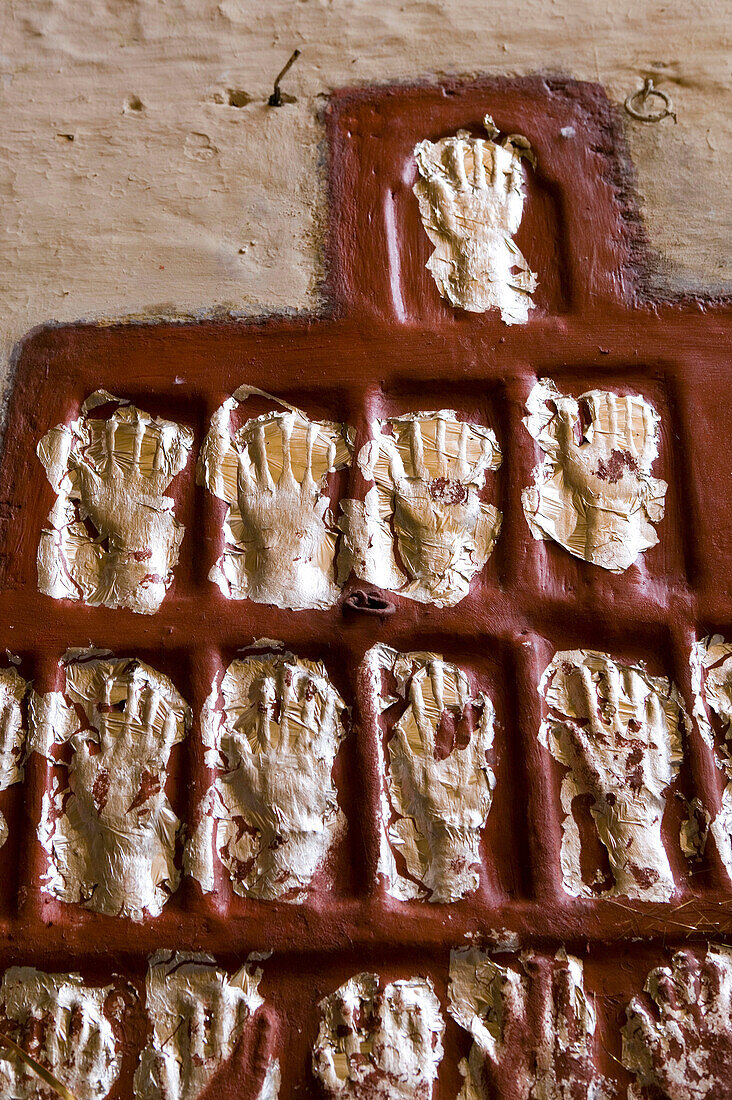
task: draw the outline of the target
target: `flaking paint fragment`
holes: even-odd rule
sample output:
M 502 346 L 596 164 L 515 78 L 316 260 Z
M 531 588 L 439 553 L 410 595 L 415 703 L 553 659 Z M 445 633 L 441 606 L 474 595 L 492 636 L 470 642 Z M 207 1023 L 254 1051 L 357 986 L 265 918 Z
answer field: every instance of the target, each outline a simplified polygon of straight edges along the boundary
M 226 868 L 235 892 L 244 896 L 302 902 L 311 880 L 346 824 L 332 776 L 333 763 L 346 732 L 344 723 L 345 705 L 321 663 L 281 653 L 247 657 L 230 663 L 220 687 L 215 683 L 202 715 L 202 737 L 207 748 L 206 763 L 217 774 L 204 800 L 202 816 L 186 853 L 187 867 L 207 893 L 215 887 L 215 858 Z
M 510 134 L 499 143 L 495 140 L 499 133 L 490 115 L 483 120 L 489 139 L 471 137 L 466 129 L 436 142 L 423 140 L 414 149 L 419 176 L 414 188 L 424 229 L 435 248 L 426 265 L 433 277 L 441 295 L 453 305 L 472 312 L 498 309 L 505 324 L 526 324 L 533 303 L 531 296 L 538 282 L 513 239 L 521 223 L 525 198 L 522 158 L 534 160 L 527 138 Z
M 689 950 L 677 951 L 669 966 L 659 967 L 649 972 L 645 987 L 648 998 L 634 998 L 626 1009 L 627 1021 L 623 1028 L 622 1062 L 636 1079 L 628 1088 L 628 1100 L 653 1100 L 661 1096 L 670 1100 L 724 1100 L 732 1095 L 730 1068 L 732 1064 L 732 949 L 722 944 L 710 944 L 702 961 Z
M 28 684 L 13 667 L 0 669 L 0 792 L 23 781 L 24 770 L 23 766 L 26 752 L 26 731 L 23 716 L 23 705 L 28 689 Z M 0 849 L 4 845 L 9 835 L 8 826 L 4 815 L 0 810 Z
M 639 395 L 620 396 L 609 391 L 590 390 L 578 399 L 561 394 L 551 379 L 541 379 L 529 395 L 524 423 L 547 457 L 533 470 L 534 484 L 522 492 L 523 511 L 534 538 L 556 541 L 574 556 L 616 573 L 624 572 L 644 551 L 659 542 L 654 525 L 663 519 L 667 483 L 650 475 L 658 453 L 658 429 L 661 419 L 651 404 Z
M 44 793 L 38 837 L 49 859 L 41 889 L 62 901 L 80 904 L 97 912 L 142 920 L 146 912 L 156 917 L 181 881 L 176 854 L 182 828 L 165 794 L 166 771 L 171 749 L 185 738 L 191 723 L 190 709 L 168 678 L 135 658 L 84 656 L 77 651 L 64 659 L 64 691 L 32 695 L 30 709 L 30 745 L 57 766 L 68 767 L 67 781 L 54 776 L 51 788 Z M 70 742 L 73 750 L 69 765 L 55 756 L 54 746 Z
M 471 947 L 451 951 L 448 997 L 450 1014 L 474 1040 L 468 1056 L 458 1065 L 464 1081 L 458 1100 L 487 1100 L 494 1095 L 486 1069 L 502 1080 L 510 1079 L 515 1100 L 608 1100 L 614 1094 L 611 1086 L 594 1064 L 596 1019 L 593 1005 L 585 993 L 582 961 L 560 949 L 554 958 L 532 954 L 521 955 L 514 964 L 499 965 L 486 953 Z M 526 1043 L 527 1023 L 533 1042 Z
M 732 879 L 732 646 L 720 635 L 713 635 L 696 642 L 692 650 L 691 659 L 692 684 L 694 695 L 694 716 L 700 733 L 714 754 L 715 762 L 727 781 L 718 808 L 711 821 L 710 830 L 715 840 L 718 852 L 728 874 Z M 713 717 L 719 726 L 716 732 L 712 724 Z
M 331 514 L 327 475 L 346 466 L 351 461 L 345 426 L 323 421 L 313 421 L 293 406 L 249 420 L 233 433 L 230 423 L 232 412 L 251 395 L 263 393 L 251 387 L 240 387 L 214 415 L 198 461 L 198 482 L 229 505 L 223 527 L 224 551 L 209 575 L 228 598 L 253 600 L 295 610 L 331 607 L 340 595 L 335 576 L 335 551 L 338 532 Z
M 174 500 L 164 494 L 173 478 L 185 468 L 194 441 L 191 430 L 178 424 L 155 417 L 100 389 L 87 399 L 77 420 L 54 427 L 39 442 L 37 452 L 57 497 L 40 538 L 37 561 L 39 590 L 48 596 L 150 614 L 158 610 L 172 581 L 185 529 L 174 515 Z M 118 406 L 106 420 L 89 415 L 97 406 L 113 402 Z
M 429 979 L 420 977 L 398 980 L 381 987 L 379 975 L 361 972 L 320 1002 L 321 1022 L 313 1056 L 313 1070 L 328 1097 L 358 1100 L 430 1100 L 443 1053 L 444 1022 L 437 997 Z
M 109 1094 L 119 1074 L 121 1059 L 110 1018 L 105 1013 L 115 986 L 94 987 L 86 985 L 79 973 L 50 974 L 26 967 L 13 967 L 5 971 L 0 988 L 0 1009 L 3 1031 L 72 1092 L 76 1100 L 101 1100 Z M 0 1093 L 14 1100 L 58 1100 L 58 1092 L 44 1084 L 28 1066 L 7 1048 L 0 1053 Z
M 146 982 L 146 1009 L 152 1028 L 148 1043 L 141 1053 L 134 1080 L 135 1096 L 140 1100 L 195 1100 L 221 1067 L 231 1056 L 246 1026 L 264 1001 L 258 990 L 263 971 L 250 960 L 232 975 L 217 966 L 209 955 L 172 952 L 160 950 L 150 958 Z M 268 1067 L 264 1083 L 255 1100 L 278 1100 L 279 1064 L 273 1060 Z
M 398 704 L 403 709 L 388 742 L 388 766 L 379 736 L 377 744 L 382 778 L 382 823 L 379 871 L 385 878 L 387 893 L 401 900 L 426 898 L 432 902 L 454 902 L 477 889 L 480 881 L 480 837 L 490 809 L 495 778 L 486 756 L 493 743 L 494 709 L 490 699 L 483 691 L 473 695 L 465 671 L 432 653 L 401 653 L 379 644 L 365 656 L 377 711 Z M 396 697 L 384 693 L 384 672 L 395 682 Z
M 487 562 L 500 533 L 501 513 L 478 496 L 485 484 L 486 472 L 499 469 L 502 454 L 491 428 L 460 421 L 453 410 L 414 413 L 373 423 L 373 438 L 360 449 L 357 462 L 365 479 L 373 483 L 363 502 L 342 501 L 343 515 L 338 523 L 345 537 L 340 553 L 339 574 L 344 581 L 352 569 L 358 578 L 418 601 L 453 607 L 468 594 L 471 581 Z
M 668 678 L 651 676 L 641 665 L 617 663 L 609 654 L 589 650 L 559 651 L 541 677 L 539 691 L 547 708 L 539 732 L 540 742 L 568 771 L 561 785 L 561 803 L 564 813 L 561 858 L 564 889 L 574 896 L 624 896 L 651 901 L 668 901 L 676 888 L 662 837 L 662 822 L 666 792 L 678 773 L 683 753 L 683 736 L 688 730 L 688 719 L 680 693 Z M 588 884 L 581 872 L 582 837 L 573 813 L 574 799 L 588 795 L 592 797 L 591 813 L 599 839 L 607 852 L 613 883 L 603 880 Z

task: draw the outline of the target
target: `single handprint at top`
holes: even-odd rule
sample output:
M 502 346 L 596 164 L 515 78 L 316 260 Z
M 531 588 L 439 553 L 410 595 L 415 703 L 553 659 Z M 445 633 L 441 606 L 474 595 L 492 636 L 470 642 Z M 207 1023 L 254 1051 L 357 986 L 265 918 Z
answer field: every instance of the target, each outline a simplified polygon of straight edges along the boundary
M 668 788 L 679 772 L 688 720 L 680 694 L 669 679 L 651 676 L 641 665 L 619 665 L 606 653 L 579 650 L 558 652 L 542 676 L 539 688 L 547 709 L 539 734 L 540 741 L 569 772 L 563 780 L 561 798 L 564 817 L 561 861 L 565 891 L 575 895 L 595 896 L 606 893 L 656 901 L 669 900 L 676 887 L 661 832 Z M 609 890 L 584 880 L 581 869 L 582 838 L 572 811 L 574 798 L 589 795 L 592 800 L 590 811 L 600 841 L 606 850 L 614 884 Z
M 646 997 L 635 997 L 627 1007 L 627 1021 L 623 1029 L 622 1062 L 635 1078 L 628 1090 L 628 1100 L 732 1100 L 732 950 L 726 945 L 710 944 L 705 957 L 700 961 L 690 950 L 678 951 L 667 966 L 658 967 L 649 973 L 645 986 Z
M 251 1018 L 264 1002 L 258 990 L 263 971 L 248 962 L 232 975 L 217 967 L 208 955 L 175 953 L 160 950 L 150 958 L 146 984 L 146 1009 L 152 1028 L 148 1043 L 141 1053 L 134 1080 L 135 1097 L 139 1100 L 196 1100 L 226 1061 L 231 1057 L 245 1027 L 251 1026 Z M 277 1062 L 269 1067 L 277 1072 Z M 255 1093 L 246 1094 L 255 1100 Z M 256 1094 L 261 1099 L 263 1091 Z
M 660 419 L 654 408 L 640 395 L 620 396 L 612 392 L 593 390 L 578 399 L 562 395 L 550 379 L 537 382 L 527 401 L 526 427 L 548 457 L 534 469 L 534 485 L 523 490 L 524 513 L 535 539 L 553 539 L 575 556 L 616 573 L 626 570 L 642 552 L 659 542 L 654 525 L 664 516 L 667 483 L 650 475 L 658 453 L 657 435 Z
M 494 710 L 490 699 L 482 692 L 472 695 L 465 671 L 434 654 L 418 653 L 399 654 L 385 646 L 376 646 L 367 657 L 373 678 L 376 706 L 382 709 L 397 701 L 381 689 L 384 670 L 395 679 L 397 695 L 407 704 L 388 742 L 389 764 L 383 779 L 383 830 L 379 870 L 385 877 L 389 894 L 402 899 L 428 897 L 431 902 L 454 902 L 479 886 L 480 838 L 491 804 L 495 778 L 486 756 L 493 743 Z
M 320 1003 L 321 1023 L 313 1055 L 313 1069 L 327 1096 L 336 1100 L 430 1100 L 443 1053 L 444 1022 L 432 984 L 427 978 L 416 977 L 394 981 L 381 988 L 378 974 L 362 973 L 353 977 Z
M 37 449 L 49 480 L 58 495 L 39 546 L 38 559 L 39 589 L 56 598 L 81 599 L 90 604 L 126 608 L 149 615 L 157 611 L 172 580 L 185 528 L 173 514 L 174 500 L 164 494 L 174 476 L 185 467 L 193 442 L 192 432 L 181 425 L 152 417 L 133 406 L 123 404 L 102 390 L 85 401 L 79 420 L 51 429 L 40 442 Z M 89 415 L 94 407 L 114 401 L 118 406 L 107 420 Z
M 203 736 L 209 749 L 208 762 L 218 773 L 204 801 L 203 813 L 186 855 L 188 868 L 206 890 L 213 889 L 214 875 L 212 859 L 214 850 L 229 873 L 236 893 L 266 899 L 301 900 L 316 870 L 320 867 L 344 822 L 332 776 L 335 757 L 346 732 L 343 720 L 345 706 L 322 664 L 284 654 L 252 656 L 231 663 L 222 681 L 223 709 L 218 705 L 216 684 L 203 716 Z
M 522 158 L 534 160 L 528 141 L 519 135 L 509 135 L 499 144 L 493 140 L 500 134 L 489 115 L 484 120 L 489 139 L 472 137 L 464 130 L 434 143 L 426 140 L 419 143 L 414 151 L 420 178 L 414 187 L 424 228 L 435 249 L 427 263 L 441 295 L 453 305 L 475 313 L 498 308 L 505 324 L 526 323 L 537 280 L 512 238 L 520 226 L 525 198 Z
M 501 527 L 501 512 L 478 497 L 487 473 L 501 465 L 501 453 L 494 433 L 487 427 L 458 420 L 454 411 L 442 410 L 393 418 L 374 424 L 374 439 L 362 448 L 358 461 L 365 479 L 374 482 L 379 506 L 367 508 L 360 543 L 365 544 L 378 540 L 392 560 L 385 577 L 384 560 L 372 562 L 365 545 L 357 546 L 348 506 L 356 502 L 343 501 L 349 524 L 340 523 L 346 535 L 342 552 L 361 579 L 393 589 L 414 600 L 453 607 L 468 594 L 471 581 L 484 566 L 495 545 Z
M 5 972 L 0 989 L 0 1031 L 7 1035 L 78 1100 L 101 1100 L 108 1095 L 119 1075 L 121 1056 L 110 1017 L 114 1009 L 112 998 L 114 986 L 97 987 L 86 985 L 79 974 L 50 974 L 26 967 L 12 967 Z M 3 1097 L 11 1097 L 15 1100 L 58 1100 L 58 1091 L 45 1081 L 13 1051 L 4 1048 L 0 1060 L 0 1090 Z
M 56 781 L 44 797 L 38 835 L 50 859 L 43 890 L 62 900 L 77 903 L 99 912 L 142 920 L 145 911 L 157 916 L 181 879 L 176 860 L 176 848 L 181 826 L 165 794 L 166 771 L 171 749 L 185 737 L 190 724 L 190 710 L 168 679 L 137 660 L 75 655 L 65 664 L 65 691 L 31 697 L 31 745 L 55 762 L 53 746 L 69 741 L 74 749 L 68 769 L 68 788 Z M 87 716 L 84 722 L 79 718 L 78 707 Z
M 510 1096 L 516 1100 L 609 1100 L 616 1092 L 594 1063 L 596 1018 L 593 1006 L 585 993 L 582 961 L 560 949 L 554 958 L 535 954 L 521 955 L 513 965 L 499 965 L 486 953 L 475 948 L 461 948 L 450 953 L 449 1011 L 459 1025 L 472 1035 L 474 1041 L 467 1059 L 463 1059 L 459 1067 L 465 1081 L 458 1100 L 491 1100 L 496 1090 L 510 1081 Z M 527 1032 L 533 1037 L 531 1043 L 526 1041 Z
M 224 523 L 225 550 L 209 576 L 229 598 L 254 600 L 296 610 L 331 607 L 339 597 L 334 564 L 337 533 L 330 512 L 331 502 L 326 481 L 327 475 L 346 466 L 351 458 L 343 427 L 329 422 L 311 421 L 300 411 L 290 407 L 249 420 L 233 434 L 230 427 L 231 412 L 253 392 L 244 386 L 215 413 L 199 459 L 198 480 L 230 506 Z

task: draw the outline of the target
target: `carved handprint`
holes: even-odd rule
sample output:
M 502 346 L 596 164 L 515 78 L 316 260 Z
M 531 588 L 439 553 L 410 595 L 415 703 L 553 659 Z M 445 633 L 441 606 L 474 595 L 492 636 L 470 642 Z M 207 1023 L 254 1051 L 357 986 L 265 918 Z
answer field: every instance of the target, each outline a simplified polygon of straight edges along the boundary
M 83 416 L 69 426 L 56 426 L 39 442 L 38 453 L 59 499 L 49 518 L 50 528 L 43 532 L 38 557 L 40 590 L 57 598 L 81 599 L 90 604 L 129 608 L 140 613 L 152 614 L 158 609 L 171 582 L 185 528 L 173 515 L 174 500 L 164 495 L 173 477 L 185 467 L 194 440 L 190 430 L 172 422 L 153 418 L 133 406 L 119 406 L 107 420 L 86 415 L 103 400 L 115 400 L 106 393 L 92 395 L 83 407 Z M 88 524 L 94 527 L 95 535 L 89 533 Z
M 482 569 L 493 549 L 500 530 L 501 514 L 496 508 L 479 499 L 478 490 L 484 486 L 486 471 L 499 468 L 502 456 L 493 432 L 488 427 L 459 421 L 454 411 L 442 410 L 435 413 L 420 413 L 375 423 L 375 439 L 363 448 L 358 460 L 366 479 L 373 479 L 379 496 L 379 510 L 371 515 L 362 542 L 372 541 L 378 533 L 394 539 L 406 577 L 395 570 L 397 581 L 407 581 L 399 589 L 401 595 L 440 606 L 453 606 L 467 595 L 472 578 Z M 348 547 L 353 563 L 369 560 L 367 550 Z M 361 578 L 377 584 L 385 578 L 365 572 Z M 373 530 L 381 522 L 381 532 Z
M 614 1094 L 613 1087 L 602 1075 L 594 1063 L 596 1014 L 584 991 L 582 961 L 561 949 L 554 958 L 537 955 L 521 956 L 516 965 L 500 966 L 483 952 L 471 947 L 452 951 L 450 964 L 449 1011 L 458 1023 L 474 1037 L 469 1056 L 459 1067 L 466 1080 L 458 1100 L 481 1100 L 501 1094 L 509 1081 L 512 1100 L 608 1100 Z M 531 1043 L 526 1041 L 527 1032 L 533 1037 Z
M 330 502 L 326 481 L 327 474 L 344 467 L 350 459 L 342 428 L 334 424 L 309 420 L 301 411 L 290 408 L 249 420 L 233 436 L 229 424 L 231 411 L 250 394 L 244 387 L 215 414 L 199 460 L 199 482 L 230 505 L 224 527 L 226 550 L 210 575 L 226 595 L 235 599 L 247 598 L 297 610 L 330 607 L 338 598 L 339 590 L 335 582 L 334 560 L 337 533 L 330 516 Z
M 343 821 L 331 772 L 345 731 L 342 718 L 345 706 L 320 664 L 284 654 L 276 656 L 250 657 L 231 663 L 222 683 L 224 713 L 209 707 L 204 722 L 206 742 L 212 747 L 219 774 L 206 799 L 204 814 L 189 851 L 188 866 L 206 889 L 211 888 L 211 857 L 214 846 L 238 893 L 269 899 L 299 900 L 326 855 Z
M 732 879 L 732 646 L 719 634 L 697 641 L 692 649 L 691 666 L 694 694 L 694 715 L 698 728 L 709 748 L 713 752 L 716 765 L 723 777 L 723 783 L 709 828 L 716 842 L 717 851 L 728 874 Z
M 606 849 L 615 884 L 609 893 L 659 901 L 668 899 L 676 888 L 662 837 L 662 823 L 667 789 L 678 772 L 683 752 L 682 735 L 688 721 L 678 689 L 667 679 L 650 676 L 641 666 L 617 664 L 608 654 L 581 650 L 558 652 L 542 677 L 539 689 L 549 710 L 540 730 L 540 741 L 569 772 L 562 785 L 562 805 L 566 815 L 563 827 L 562 862 L 565 890 L 594 897 L 597 891 L 583 881 L 580 869 L 581 837 L 572 813 L 572 802 L 579 794 L 592 796 L 591 812 L 600 841 Z
M 712 944 L 701 962 L 689 951 L 679 951 L 673 956 L 670 966 L 656 968 L 649 973 L 644 989 L 651 999 L 634 998 L 627 1009 L 627 1021 L 623 1029 L 623 1063 L 636 1079 L 628 1091 L 629 1100 L 712 1100 L 731 1100 L 732 1092 L 732 953 L 729 947 Z
M 440 292 L 451 304 L 473 312 L 498 308 L 506 324 L 525 323 L 532 304 L 531 295 L 536 287 L 536 279 L 512 238 L 520 226 L 524 202 L 522 156 L 534 161 L 528 141 L 518 135 L 509 135 L 501 144 L 482 138 L 471 138 L 468 132 L 462 130 L 435 143 L 423 141 L 416 146 L 414 153 L 420 176 L 414 188 L 424 228 L 436 248 L 427 263 Z M 489 140 L 497 137 L 499 133 L 489 115 L 485 117 Z
M 151 958 L 146 983 L 146 1008 L 152 1027 L 152 1035 L 141 1055 L 134 1082 L 135 1096 L 142 1100 L 193 1100 L 202 1095 L 220 1068 L 232 1055 L 245 1027 L 251 1027 L 250 1019 L 264 1002 L 257 988 L 263 972 L 247 963 L 232 976 L 216 967 L 213 959 L 205 955 L 190 955 L 160 951 Z M 253 1100 L 262 1093 L 247 1093 Z
M 589 391 L 578 400 L 561 395 L 552 381 L 544 379 L 536 384 L 527 402 L 528 415 L 523 421 L 548 457 L 534 471 L 535 485 L 523 491 L 523 508 L 532 533 L 536 539 L 553 539 L 575 556 L 614 572 L 622 572 L 634 563 L 640 553 L 659 542 L 654 525 L 663 518 L 667 483 L 650 476 L 658 451 L 657 438 L 660 419 L 653 407 L 639 395 L 620 396 L 608 391 Z
M 17 1043 L 26 1053 L 72 1093 L 77 1100 L 100 1100 L 107 1096 L 118 1076 L 121 1062 L 112 1025 L 105 1011 L 115 987 L 88 987 L 79 974 L 48 974 L 29 968 L 14 967 L 5 972 L 0 990 L 1 1030 Z M 58 1091 L 44 1082 L 34 1070 L 11 1051 L 3 1050 L 0 1060 L 0 1087 L 2 1095 L 17 1100 L 58 1100 Z
M 136 660 L 94 659 L 72 661 L 67 665 L 65 695 L 35 696 L 32 702 L 33 737 L 38 748 L 69 740 L 74 750 L 69 769 L 69 789 L 47 792 L 38 835 L 51 858 L 46 890 L 63 900 L 79 902 L 99 912 L 141 919 L 144 910 L 158 914 L 171 892 L 176 889 L 181 875 L 175 863 L 176 840 L 180 827 L 165 794 L 166 769 L 172 746 L 184 738 L 191 720 L 189 709 L 168 679 Z M 73 705 L 83 708 L 89 725 L 81 725 Z
M 384 831 L 380 870 L 385 875 L 389 892 L 400 898 L 428 896 L 431 902 L 454 902 L 477 888 L 480 836 L 491 805 L 494 777 L 485 755 L 492 745 L 494 713 L 490 700 L 483 692 L 472 697 L 466 673 L 434 654 L 401 654 L 379 645 L 368 655 L 379 696 L 382 668 L 396 677 L 398 695 L 408 703 L 388 742 L 389 768 L 384 778 Z M 407 874 L 399 874 L 395 860 L 397 854 L 405 861 Z
M 417 977 L 395 981 L 381 989 L 377 974 L 362 973 L 355 976 L 320 1003 L 321 1022 L 313 1056 L 313 1068 L 328 1097 L 361 1100 L 381 1097 L 385 1100 L 430 1100 L 443 1052 L 442 1038 L 444 1026 L 439 1003 L 429 979 Z

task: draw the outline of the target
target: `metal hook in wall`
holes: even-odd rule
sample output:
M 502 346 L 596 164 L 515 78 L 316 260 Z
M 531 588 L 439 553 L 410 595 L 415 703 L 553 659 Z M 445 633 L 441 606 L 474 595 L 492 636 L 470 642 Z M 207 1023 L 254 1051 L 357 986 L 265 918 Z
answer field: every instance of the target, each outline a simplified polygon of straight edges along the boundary
M 652 78 L 646 78 L 642 88 L 630 94 L 625 100 L 625 109 L 632 118 L 644 122 L 657 122 L 671 116 L 676 124 L 678 118 L 672 108 L 672 103 L 669 96 L 663 90 L 655 88 Z M 653 106 L 653 100 L 660 101 L 661 106 Z

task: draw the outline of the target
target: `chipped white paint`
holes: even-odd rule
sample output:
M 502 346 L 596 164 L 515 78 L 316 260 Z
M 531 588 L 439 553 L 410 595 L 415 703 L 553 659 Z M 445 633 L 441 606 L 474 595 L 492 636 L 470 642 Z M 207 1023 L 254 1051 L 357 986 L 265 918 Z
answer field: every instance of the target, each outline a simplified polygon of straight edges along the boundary
M 322 664 L 280 653 L 249 657 L 231 662 L 220 688 L 215 683 L 202 716 L 202 734 L 207 750 L 207 763 L 217 774 L 204 800 L 202 817 L 187 851 L 187 868 L 200 882 L 205 892 L 214 889 L 215 855 L 226 869 L 236 893 L 259 898 L 301 902 L 313 876 L 346 823 L 331 775 L 335 758 L 346 731 L 343 721 L 345 706 Z
M 721 770 L 727 782 L 722 794 L 720 803 L 711 821 L 710 830 L 715 840 L 718 852 L 728 874 L 732 879 L 732 646 L 720 635 L 713 635 L 695 643 L 691 656 L 692 683 L 694 694 L 694 716 L 701 734 L 714 754 L 717 767 Z M 711 719 L 713 714 L 720 725 L 719 736 L 715 735 Z
M 577 399 L 561 394 L 552 380 L 541 379 L 529 395 L 524 423 L 547 457 L 534 470 L 534 484 L 522 493 L 523 510 L 534 538 L 554 540 L 575 556 L 616 573 L 624 571 L 647 549 L 659 542 L 654 525 L 663 519 L 667 483 L 650 475 L 658 453 L 659 416 L 651 404 L 639 395 L 621 396 L 602 390 L 589 391 Z
M 23 718 L 22 707 L 28 688 L 28 684 L 13 667 L 0 669 L 0 792 L 22 781 L 24 772 L 23 766 L 26 748 L 26 732 Z M 0 849 L 4 845 L 8 837 L 8 826 L 4 815 L 0 810 Z
M 104 391 L 96 391 L 83 403 L 79 419 L 54 427 L 39 441 L 37 452 L 57 497 L 40 538 L 38 553 L 38 581 L 40 591 L 57 599 L 83 600 L 86 604 L 128 609 L 149 615 L 157 611 L 172 581 L 185 528 L 174 515 L 174 500 L 164 494 L 173 478 L 185 468 L 194 439 L 190 429 L 152 416 Z M 111 402 L 118 403 L 114 412 L 106 419 L 90 415 L 96 407 Z M 90 521 L 96 534 L 89 533 L 86 523 Z
M 501 525 L 501 512 L 478 497 L 489 471 L 495 471 L 501 465 L 501 453 L 494 433 L 486 426 L 460 421 L 452 409 L 405 415 L 373 423 L 373 438 L 359 452 L 358 463 L 365 480 L 373 482 L 364 502 L 343 501 L 344 516 L 339 524 L 345 535 L 338 568 L 343 581 L 352 569 L 358 578 L 418 601 L 453 607 L 468 594 L 470 583 L 486 563 L 496 543 Z
M 135 1096 L 140 1100 L 195 1100 L 213 1078 L 216 1072 L 231 1056 L 249 1020 L 264 1002 L 258 990 L 263 971 L 249 961 L 231 975 L 217 966 L 209 955 L 166 952 L 161 950 L 151 957 L 146 980 L 146 1009 L 152 1028 L 152 1033 L 140 1057 L 134 1080 Z M 272 1061 L 257 1100 L 276 1100 L 279 1075 L 278 1063 Z
M 568 771 L 561 787 L 561 802 L 564 813 L 561 858 L 564 889 L 573 896 L 625 896 L 652 901 L 667 901 L 676 889 L 662 835 L 662 821 L 668 788 L 677 775 L 683 755 L 683 735 L 688 729 L 688 719 L 678 688 L 666 678 L 651 676 L 641 665 L 619 664 L 608 654 L 589 650 L 559 651 L 541 677 L 539 688 L 547 709 L 538 735 L 541 742 Z M 581 835 L 573 813 L 573 800 L 581 795 L 592 795 L 591 813 L 599 839 L 606 850 L 614 882 L 608 888 L 599 880 L 587 884 L 581 875 Z
M 313 1057 L 313 1068 L 328 1097 L 359 1100 L 430 1100 L 443 1053 L 444 1022 L 437 997 L 429 979 L 420 977 L 398 980 L 381 987 L 378 974 L 359 973 L 320 1002 L 321 1022 Z
M 489 1065 L 502 1080 L 508 1072 L 516 1100 L 570 1100 L 581 1095 L 586 1100 L 611 1100 L 612 1088 L 594 1064 L 596 1018 L 593 1006 L 585 993 L 582 961 L 560 949 L 554 959 L 531 955 L 521 956 L 516 964 L 501 966 L 484 952 L 472 947 L 451 951 L 448 995 L 450 1015 L 474 1038 L 469 1054 L 459 1065 L 464 1081 L 458 1100 L 489 1100 L 493 1095 L 483 1066 Z M 524 1039 L 527 1020 L 535 1043 L 530 1047 Z M 538 1019 L 528 1020 L 531 1002 L 539 1011 Z M 531 987 L 539 982 L 538 996 Z
M 4 1019 L 2 1030 L 73 1093 L 76 1100 L 101 1100 L 109 1093 L 119 1074 L 121 1059 L 110 1019 L 105 1013 L 105 1006 L 114 986 L 88 987 L 78 973 L 50 974 L 26 967 L 13 967 L 5 971 L 0 988 L 0 1009 Z M 42 1085 L 38 1076 L 6 1047 L 0 1058 L 0 1093 L 13 1100 L 35 1100 L 56 1097 L 56 1091 Z
M 490 309 L 500 309 L 502 319 L 507 325 L 527 323 L 537 279 L 512 238 L 521 225 L 525 196 L 522 157 L 534 161 L 527 138 L 511 134 L 498 143 L 495 139 L 499 133 L 490 116 L 486 114 L 484 124 L 488 137 L 473 138 L 464 130 L 434 143 L 424 140 L 413 150 L 420 176 L 414 188 L 424 228 L 435 248 L 426 265 L 432 274 L 441 295 L 453 305 L 471 312 L 484 312 Z
M 223 531 L 224 551 L 209 576 L 229 599 L 248 599 L 297 610 L 331 607 L 339 596 L 334 567 L 337 532 L 332 517 L 326 475 L 347 465 L 350 457 L 343 426 L 328 422 L 313 421 L 293 407 L 249 420 L 233 434 L 230 426 L 231 412 L 254 393 L 269 397 L 253 387 L 242 386 L 214 415 L 198 462 L 198 481 L 228 505 Z
M 465 671 L 432 653 L 400 653 L 378 644 L 365 656 L 377 713 L 398 702 L 404 708 L 388 742 L 388 767 L 385 762 L 380 734 L 377 741 L 382 777 L 382 827 L 379 872 L 384 876 L 388 893 L 401 900 L 427 898 L 433 902 L 454 902 L 477 889 L 480 881 L 480 837 L 490 809 L 495 778 L 486 756 L 493 743 L 494 706 L 483 691 L 473 695 Z M 386 695 L 383 688 L 383 673 L 396 680 L 396 697 Z M 440 735 L 445 725 L 450 745 L 440 746 Z M 449 749 L 442 757 L 441 748 Z
M 58 765 L 53 748 L 70 741 L 73 748 L 67 782 L 54 777 L 51 789 L 44 794 L 38 836 L 49 860 L 41 889 L 60 900 L 79 904 L 98 912 L 141 920 L 145 912 L 157 916 L 181 879 L 174 855 L 181 826 L 165 794 L 166 769 L 172 747 L 185 738 L 191 719 L 190 710 L 169 679 L 136 659 L 121 659 L 78 652 L 69 652 L 64 660 L 65 684 L 63 691 L 31 695 L 30 746 Z
M 628 1100 L 650 1100 L 658 1096 L 673 1100 L 722 1100 L 730 1095 L 730 1066 L 732 1062 L 732 949 L 722 944 L 710 944 L 703 960 L 697 959 L 691 951 L 679 951 L 673 957 L 669 966 L 655 968 L 649 973 L 644 989 L 653 1002 L 652 1008 L 640 998 L 634 998 L 627 1008 L 627 1021 L 623 1028 L 622 1062 L 636 1079 L 628 1088 Z

